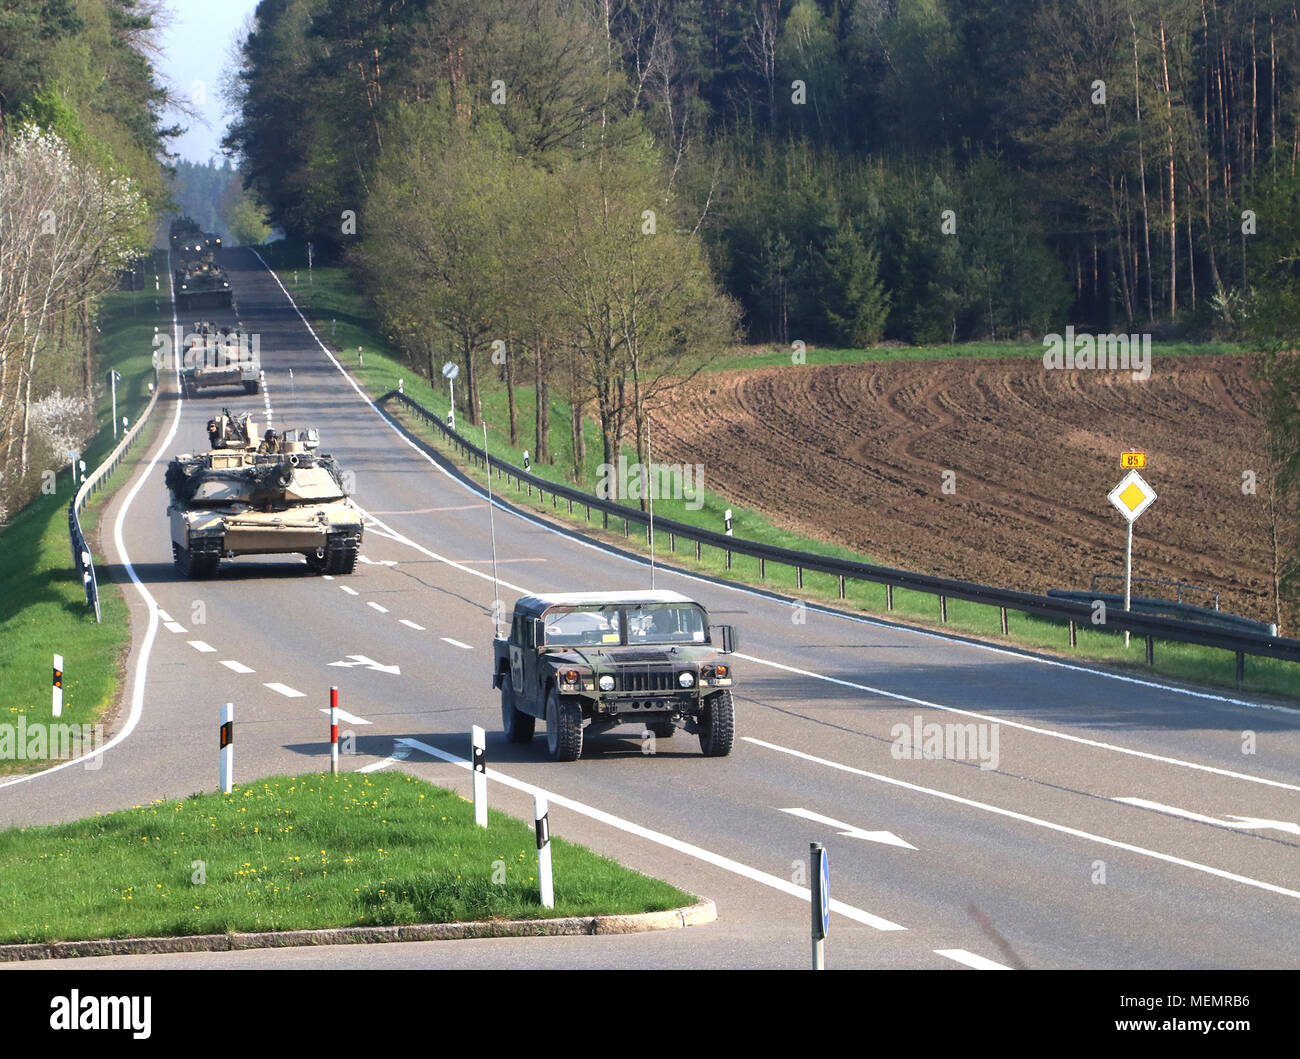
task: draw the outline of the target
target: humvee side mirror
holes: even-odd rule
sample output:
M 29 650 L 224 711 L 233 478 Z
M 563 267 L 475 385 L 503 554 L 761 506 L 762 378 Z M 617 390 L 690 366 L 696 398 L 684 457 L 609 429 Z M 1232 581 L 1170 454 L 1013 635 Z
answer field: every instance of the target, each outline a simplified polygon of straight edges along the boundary
M 715 625 L 710 627 L 710 640 L 715 644 L 721 641 L 721 652 L 726 653 L 732 653 L 738 648 L 738 641 L 734 625 Z

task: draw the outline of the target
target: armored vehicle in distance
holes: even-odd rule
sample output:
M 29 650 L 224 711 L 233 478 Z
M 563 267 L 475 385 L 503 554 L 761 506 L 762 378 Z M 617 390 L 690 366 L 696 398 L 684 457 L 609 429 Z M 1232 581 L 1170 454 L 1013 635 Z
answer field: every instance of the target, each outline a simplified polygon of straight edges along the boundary
M 182 394 L 186 397 L 195 396 L 200 390 L 217 387 L 239 386 L 249 395 L 260 391 L 260 344 L 255 336 L 236 328 L 225 326 L 219 328 L 208 322 L 197 322 L 185 337 L 181 373 Z

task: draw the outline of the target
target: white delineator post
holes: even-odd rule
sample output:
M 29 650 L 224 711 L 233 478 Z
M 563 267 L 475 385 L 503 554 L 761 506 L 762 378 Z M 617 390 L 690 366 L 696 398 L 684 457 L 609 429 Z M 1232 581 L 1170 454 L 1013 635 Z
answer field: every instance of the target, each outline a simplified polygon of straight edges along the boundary
M 337 776 L 339 769 L 339 740 L 338 717 L 338 686 L 331 686 L 330 694 L 329 718 L 330 722 L 331 768 L 332 775 Z
M 483 828 L 488 828 L 487 799 L 487 786 L 485 756 L 485 730 L 478 726 L 472 726 L 472 754 L 473 796 L 475 819 L 476 824 Z
M 546 797 L 540 793 L 534 796 L 535 826 L 537 840 L 539 883 L 542 907 L 554 908 L 554 899 L 548 809 Z
M 53 715 L 56 719 L 61 716 L 63 701 L 63 682 L 64 660 L 62 655 L 54 653 L 53 658 L 52 693 L 52 707 Z
M 219 781 L 222 792 L 227 794 L 231 793 L 232 787 L 233 765 L 233 703 L 226 703 L 222 708 L 219 744 L 220 751 Z

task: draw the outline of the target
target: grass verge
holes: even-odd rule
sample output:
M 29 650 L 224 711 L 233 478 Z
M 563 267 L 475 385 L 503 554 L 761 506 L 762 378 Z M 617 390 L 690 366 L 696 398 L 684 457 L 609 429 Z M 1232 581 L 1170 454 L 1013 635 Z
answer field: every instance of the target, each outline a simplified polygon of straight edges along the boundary
M 665 910 L 691 904 L 696 898 L 560 838 L 552 838 L 555 908 L 542 908 L 538 895 L 536 842 L 532 825 L 491 810 L 487 830 L 475 826 L 471 804 L 453 792 L 402 774 L 325 776 L 273 777 L 234 788 L 232 794 L 201 794 L 51 826 L 0 831 L 0 944 L 29 942 L 635 913 Z
M 1122 634 L 1090 626 L 1077 628 L 1077 647 L 1070 647 L 1067 624 L 1009 612 L 1007 637 L 1002 635 L 1000 613 L 992 607 L 949 600 L 946 623 L 941 621 L 939 599 L 929 594 L 895 590 L 890 610 L 885 585 L 850 583 L 841 599 L 836 577 L 806 572 L 802 588 L 793 569 L 771 565 L 761 571 L 758 560 L 734 555 L 729 565 L 722 550 L 705 547 L 696 562 L 693 544 L 684 543 L 671 555 L 665 533 L 656 540 L 657 556 L 685 569 L 771 589 L 806 601 L 844 607 L 916 625 L 1056 654 L 1075 660 L 1107 663 L 1142 674 L 1154 673 L 1209 686 L 1235 688 L 1235 655 L 1223 650 L 1156 640 L 1153 667 L 1145 665 L 1145 641 L 1136 637 L 1125 647 Z M 292 251 L 286 249 L 280 276 L 320 335 L 373 398 L 397 387 L 400 378 L 406 394 L 441 416 L 448 410 L 448 389 L 430 385 L 407 358 L 380 335 L 369 306 L 342 268 L 316 268 L 310 284 L 304 269 L 294 283 Z M 725 497 L 705 488 L 697 502 L 686 498 L 656 500 L 656 515 L 715 530 L 723 529 L 723 513 L 731 507 L 736 537 L 828 556 L 876 562 L 872 557 L 775 527 L 761 512 L 730 503 Z M 518 437 L 512 445 L 508 430 L 507 396 L 490 371 L 480 392 L 490 451 L 497 457 L 521 466 L 523 448 L 535 449 L 535 403 L 533 387 L 516 385 Z M 554 399 L 551 412 L 552 464 L 531 463 L 535 476 L 593 491 L 602 457 L 598 427 L 586 422 L 587 456 L 581 475 L 574 476 L 568 405 Z M 816 351 L 841 361 L 902 358 L 909 351 L 931 356 L 1041 356 L 1042 345 L 1007 342 L 897 350 Z M 588 526 L 580 508 L 572 519 L 566 510 L 507 487 L 504 498 L 630 550 L 649 553 L 643 534 L 624 535 L 621 522 L 604 532 L 599 517 Z M 1300 666 L 1272 659 L 1248 657 L 1242 690 L 1300 698 Z M 435 445 L 475 481 L 484 481 L 481 471 L 462 462 L 428 429 L 393 406 L 388 410 L 412 433 Z M 1159 355 L 1240 352 L 1234 345 L 1153 342 Z M 728 359 L 728 369 L 789 363 L 787 352 Z M 462 434 L 481 445 L 481 427 L 469 425 L 462 412 L 458 423 Z M 632 448 L 623 448 L 630 465 L 638 462 Z
M 99 576 L 102 622 L 97 624 L 71 560 L 66 514 L 76 490 L 69 467 L 56 473 L 53 493 L 40 494 L 0 529 L 0 689 L 0 724 L 17 724 L 22 717 L 28 726 L 51 719 L 51 670 L 53 653 L 65 656 L 64 703 L 60 724 L 98 724 L 115 701 L 129 635 L 126 604 L 120 588 Z M 98 361 L 100 371 L 115 368 L 123 377 L 117 388 L 117 414 L 134 422 L 149 401 L 148 385 L 152 380 L 153 327 L 171 314 L 164 298 L 156 315 L 154 291 L 140 292 L 117 292 L 104 297 L 97 318 L 101 331 Z M 96 421 L 105 425 L 84 448 L 82 458 L 91 472 L 117 445 L 111 427 L 111 395 L 101 384 L 96 393 Z M 94 545 L 100 511 L 113 493 L 131 474 L 135 461 L 127 459 L 82 511 L 82 528 Z M 15 756 L 0 757 L 0 775 L 37 770 L 51 763 L 46 759 L 31 759 L 14 749 Z M 156 423 L 149 424 L 131 454 L 145 453 Z M 102 562 L 102 550 L 95 550 L 96 560 Z

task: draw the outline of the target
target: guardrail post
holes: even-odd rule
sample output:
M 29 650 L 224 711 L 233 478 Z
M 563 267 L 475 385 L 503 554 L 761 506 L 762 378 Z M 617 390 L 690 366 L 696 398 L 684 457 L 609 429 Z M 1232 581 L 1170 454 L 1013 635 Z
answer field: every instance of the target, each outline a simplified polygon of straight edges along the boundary
M 1146 663 L 1149 665 L 1153 665 L 1153 635 L 1146 635 Z
M 624 518 L 624 519 L 625 536 L 630 536 L 630 530 L 628 518 Z
M 796 566 L 797 582 L 797 587 L 801 589 L 803 588 L 804 580 L 804 573 L 803 568 Z
M 1068 624 L 1069 640 L 1069 644 L 1072 648 L 1077 647 L 1077 629 L 1074 619 L 1069 619 Z
M 670 552 L 675 552 L 675 533 L 670 532 Z
M 698 539 L 695 542 L 695 558 L 697 562 L 701 560 L 701 543 Z
M 1008 635 L 1008 612 L 1006 607 L 1002 606 L 1000 609 L 1000 625 L 1001 633 L 1004 637 Z
M 947 613 L 947 600 L 945 595 L 939 595 L 941 623 L 947 623 L 948 618 Z
M 725 565 L 727 570 L 730 570 L 732 567 L 732 554 L 730 549 L 726 549 Z
M 608 530 L 609 516 L 608 511 L 602 511 L 602 517 L 603 529 Z
M 838 582 L 839 580 L 839 599 L 846 599 L 846 594 L 845 579 L 844 575 L 839 575 Z
M 886 584 L 886 604 L 888 612 L 894 610 L 894 586 L 891 584 Z
M 760 580 L 765 580 L 765 558 L 760 556 Z

